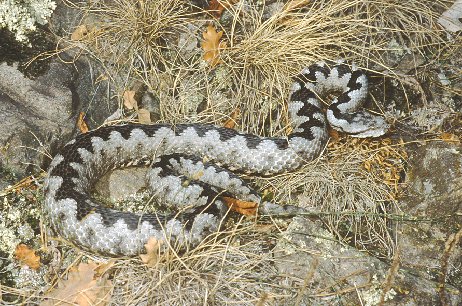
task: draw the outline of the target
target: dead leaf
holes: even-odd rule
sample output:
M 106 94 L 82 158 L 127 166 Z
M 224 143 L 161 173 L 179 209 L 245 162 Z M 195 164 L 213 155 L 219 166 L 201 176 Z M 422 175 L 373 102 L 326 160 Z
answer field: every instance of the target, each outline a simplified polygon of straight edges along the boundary
M 231 210 L 241 214 L 243 215 L 254 216 L 256 215 L 258 206 L 258 203 L 252 202 L 243 201 L 233 198 L 227 197 L 223 197 L 225 204 L 229 206 Z
M 225 9 L 238 2 L 240 1 L 238 0 L 230 0 L 226 1 L 224 0 L 220 1 L 216 0 L 210 0 L 209 5 L 210 6 L 206 9 L 209 11 L 217 18 L 219 18 L 222 14 Z
M 209 7 L 207 8 L 212 14 L 213 15 L 218 18 L 220 17 L 225 8 L 218 0 L 210 0 Z
M 328 130 L 329 135 L 331 139 L 329 140 L 332 142 L 338 142 L 340 138 L 340 135 L 338 131 L 331 128 L 331 129 Z
M 445 133 L 441 133 L 440 138 L 444 141 L 448 143 L 458 143 L 460 142 L 460 138 L 457 135 L 450 133 L 443 132 Z
M 291 0 L 284 5 L 283 10 L 284 11 L 290 11 L 301 8 L 310 2 L 312 1 L 310 0 Z
M 135 98 L 134 97 L 136 92 L 134 91 L 124 91 L 123 96 L 124 105 L 127 109 L 131 110 L 133 109 L 138 110 L 138 104 Z
M 27 245 L 23 244 L 18 244 L 15 250 L 15 258 L 22 264 L 20 265 L 25 265 L 34 270 L 38 270 L 40 267 L 40 257 L 35 254 L 35 250 L 29 248 Z
M 110 259 L 107 263 L 103 264 L 103 263 L 98 265 L 94 270 L 95 274 L 94 273 L 94 278 L 100 277 L 102 276 L 112 268 L 115 264 L 117 260 L 115 259 Z
M 155 267 L 158 262 L 159 262 L 160 256 L 160 247 L 162 243 L 163 242 L 151 236 L 145 245 L 146 250 L 146 254 L 141 254 L 139 255 L 142 261 L 149 267 Z
M 85 26 L 87 25 L 81 25 L 77 27 L 71 35 L 71 40 L 76 41 L 80 40 L 85 37 L 88 33 L 89 32 L 87 27 Z
M 77 126 L 81 132 L 82 133 L 86 133 L 90 130 L 89 129 L 84 119 L 85 118 L 85 114 L 84 112 L 80 112 L 79 115 L 77 122 Z
M 147 110 L 142 108 L 137 111 L 138 117 L 139 122 L 143 124 L 147 124 L 151 123 L 150 112 Z
M 238 118 L 240 113 L 240 109 L 235 109 L 231 114 L 229 119 L 227 120 L 226 121 L 223 126 L 226 128 L 230 128 L 231 129 L 235 127 L 237 118 Z
M 226 42 L 220 41 L 223 34 L 223 31 L 216 32 L 216 29 L 212 25 L 208 25 L 206 32 L 203 32 L 203 37 L 204 39 L 201 44 L 202 47 L 205 52 L 203 56 L 204 60 L 205 60 L 209 63 L 211 67 L 215 67 L 215 66 L 223 61 L 219 58 L 220 51 L 226 48 Z
M 97 305 L 102 306 L 109 304 L 110 291 L 112 287 L 112 282 L 104 277 L 94 277 L 98 275 L 94 272 L 101 266 L 93 262 L 87 263 L 80 263 L 78 267 L 70 270 L 67 280 L 61 282 L 60 287 L 46 295 L 47 300 L 41 303 L 40 306 L 59 305 L 66 305 L 73 304 L 81 306 Z

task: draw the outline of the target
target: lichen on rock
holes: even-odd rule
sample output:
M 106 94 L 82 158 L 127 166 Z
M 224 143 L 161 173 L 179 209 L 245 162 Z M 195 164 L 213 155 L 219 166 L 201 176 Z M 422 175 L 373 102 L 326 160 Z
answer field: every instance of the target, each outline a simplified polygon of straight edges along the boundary
M 56 7 L 56 3 L 51 0 L 3 0 L 0 4 L 0 28 L 6 28 L 15 34 L 16 40 L 20 42 L 28 43 L 28 39 L 26 35 L 28 33 L 36 30 L 36 24 L 44 25 L 48 22 L 47 18 L 49 18 Z

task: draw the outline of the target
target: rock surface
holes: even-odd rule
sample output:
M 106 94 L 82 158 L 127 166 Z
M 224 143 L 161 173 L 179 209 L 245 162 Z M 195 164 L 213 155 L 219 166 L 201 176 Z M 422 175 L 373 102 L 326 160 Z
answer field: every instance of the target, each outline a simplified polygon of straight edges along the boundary
M 293 303 L 299 302 L 303 305 L 332 305 L 340 302 L 339 295 L 341 295 L 341 305 L 378 305 L 381 300 L 387 305 L 437 305 L 441 302 L 440 284 L 428 278 L 415 276 L 413 272 L 397 261 L 392 264 L 386 263 L 346 245 L 339 244 L 331 234 L 323 229 L 321 224 L 297 217 L 290 225 L 275 249 L 275 257 L 281 275 L 291 275 L 297 277 L 306 289 L 307 294 L 300 300 L 294 300 Z M 444 295 L 449 305 L 458 305 L 462 302 L 460 289 L 450 285 L 446 285 Z M 290 286 L 294 284 L 283 284 Z
M 141 189 L 146 187 L 146 178 L 147 168 L 129 168 L 127 169 L 118 169 L 111 172 L 101 178 L 95 187 L 98 194 L 112 202 L 120 201 L 125 199 L 129 196 L 139 192 Z
M 65 82 L 71 78 L 71 73 L 67 67 L 56 62 L 51 64 L 48 72 L 34 80 L 26 78 L 14 66 L 10 66 L 4 63 L 0 65 L 0 146 L 3 150 L 0 156 L 0 167 L 6 167 L 10 171 L 22 176 L 38 170 L 41 164 L 41 160 L 45 158 L 44 153 L 37 150 L 43 149 L 42 144 L 50 143 L 52 139 L 58 138 L 64 133 L 70 133 L 75 123 L 70 119 L 72 94 L 69 89 L 65 86 Z
M 281 276 L 292 275 L 278 285 L 290 288 L 293 283 L 286 283 L 289 279 L 302 289 L 294 299 L 289 299 L 286 305 L 331 305 L 335 304 L 352 305 L 376 305 L 382 301 L 387 305 L 462 305 L 462 229 L 462 146 L 458 143 L 435 142 L 420 146 L 409 153 L 409 169 L 406 174 L 407 196 L 399 202 L 400 210 L 412 221 L 394 221 L 396 226 L 392 227 L 397 238 L 397 257 L 391 262 L 386 262 L 339 242 L 324 228 L 322 223 L 296 217 L 278 242 L 274 253 L 276 264 Z M 110 97 L 117 93 L 104 81 L 97 79 L 104 74 L 90 59 L 83 56 L 69 66 L 56 58 L 51 60 L 47 71 L 33 79 L 26 78 L 18 69 L 18 65 L 0 64 L 0 191 L 9 184 L 31 173 L 37 173 L 41 167 L 45 168 L 50 159 L 42 151 L 63 144 L 78 132 L 75 124 L 77 115 L 83 111 L 91 128 L 96 128 L 119 107 Z M 144 176 L 146 170 L 134 168 L 114 171 L 101 180 L 96 188 L 102 196 L 117 201 L 145 187 Z M 51 21 L 52 30 L 59 35 L 69 35 L 81 17 L 75 13 L 79 10 L 60 4 Z M 424 62 L 423 57 L 407 53 L 406 49 L 400 47 L 397 54 L 389 59 L 390 63 L 403 73 L 408 73 L 415 66 Z M 195 36 L 190 33 L 181 34 L 179 41 L 185 46 L 183 51 L 202 53 L 196 40 L 199 29 Z M 152 111 L 157 111 L 159 101 L 146 94 L 142 101 Z M 61 55 L 64 60 L 73 60 L 75 55 L 70 51 Z M 194 1 L 207 7 L 209 1 Z M 275 10 L 281 6 L 279 2 L 271 6 Z M 2 215 L 4 208 L 0 215 L 0 221 L 6 220 Z M 460 105 L 460 96 L 454 105 Z M 17 233 L 13 229 L 11 237 Z M 15 178 L 8 178 L 11 173 Z M 426 104 L 423 110 L 428 111 Z
M 450 284 L 462 289 L 462 242 L 455 243 L 453 249 L 449 250 L 449 243 L 454 239 L 454 235 L 461 235 L 462 221 L 462 145 L 455 143 L 433 142 L 418 148 L 410 155 L 409 160 L 410 164 L 406 179 L 408 190 L 406 198 L 401 201 L 400 207 L 404 213 L 416 218 L 416 222 L 404 222 L 400 225 L 398 233 L 402 265 L 418 274 L 429 279 Z

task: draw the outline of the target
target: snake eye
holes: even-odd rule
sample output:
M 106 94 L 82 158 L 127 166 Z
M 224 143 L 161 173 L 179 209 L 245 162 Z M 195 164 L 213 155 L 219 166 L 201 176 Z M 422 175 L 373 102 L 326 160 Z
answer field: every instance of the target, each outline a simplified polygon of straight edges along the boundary
M 63 212 L 59 212 L 57 218 L 57 219 L 61 221 L 65 221 L 66 219 L 67 218 L 65 213 Z

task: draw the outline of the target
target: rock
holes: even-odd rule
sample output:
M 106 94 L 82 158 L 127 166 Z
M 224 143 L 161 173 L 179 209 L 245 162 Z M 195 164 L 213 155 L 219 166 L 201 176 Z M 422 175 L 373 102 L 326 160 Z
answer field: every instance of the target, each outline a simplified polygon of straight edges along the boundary
M 372 68 L 377 71 L 384 71 L 388 70 L 384 67 L 393 67 L 393 71 L 399 74 L 405 75 L 416 69 L 418 67 L 425 64 L 426 60 L 424 56 L 418 53 L 414 53 L 409 47 L 399 42 L 392 38 L 388 43 L 387 50 L 384 51 L 382 56 L 384 61 L 385 61 L 386 65 L 377 65 Z
M 20 71 L 27 77 L 36 77 L 45 73 L 49 69 L 50 57 L 44 57 L 43 53 L 48 53 L 56 47 L 56 43 L 49 38 L 46 31 L 40 26 L 37 30 L 27 35 L 29 44 L 21 43 L 15 40 L 15 35 L 7 30 L 5 29 L 0 29 L 0 65 L 4 62 L 8 63 L 9 65 L 16 64 L 19 71 Z
M 16 66 L 10 66 L 4 63 L 0 65 L 0 147 L 4 149 L 0 157 L 0 166 L 20 175 L 36 171 L 40 167 L 42 159 L 46 158 L 44 154 L 39 151 L 42 145 L 63 134 L 72 131 L 74 123 L 69 120 L 72 95 L 64 83 L 71 78 L 71 72 L 66 66 L 57 62 L 52 62 L 48 72 L 34 80 L 24 77 L 22 73 L 17 70 Z
M 409 154 L 409 169 L 406 176 L 406 184 L 408 188 L 405 198 L 398 204 L 402 212 L 408 219 L 395 224 L 399 259 L 394 264 L 386 263 L 374 257 L 365 254 L 351 247 L 340 244 L 318 223 L 296 218 L 278 244 L 277 250 L 278 258 L 278 267 L 281 273 L 295 276 L 307 283 L 306 292 L 312 296 L 308 304 L 328 305 L 336 295 L 332 292 L 347 292 L 354 287 L 353 294 L 340 294 L 343 303 L 373 305 L 379 303 L 388 274 L 395 278 L 390 282 L 391 288 L 384 296 L 386 301 L 385 305 L 458 305 L 462 304 L 462 251 L 461 247 L 462 235 L 462 149 L 459 143 L 432 142 L 419 147 Z M 397 267 L 396 271 L 390 274 L 390 267 Z
M 148 169 L 143 167 L 135 167 L 137 168 L 119 169 L 115 170 L 102 177 L 96 184 L 95 188 L 99 195 L 107 199 L 112 202 L 115 202 L 123 200 L 132 195 L 138 192 L 142 189 L 146 187 L 146 181 L 145 179 Z
M 462 219 L 462 147 L 458 144 L 453 144 L 441 142 L 432 142 L 416 149 L 409 157 L 410 166 L 406 178 L 406 184 L 408 188 L 406 198 L 402 200 L 399 206 L 406 215 L 416 218 L 416 222 L 401 222 L 398 233 L 402 265 L 419 275 L 435 281 L 441 281 L 442 275 L 446 275 L 445 282 L 458 288 L 462 288 L 462 255 L 461 242 L 455 245 L 452 250 L 448 250 L 446 245 L 457 232 L 461 231 Z
M 80 1 L 76 0 L 68 0 L 67 3 L 58 2 L 56 7 L 51 17 L 49 22 L 49 26 L 52 31 L 56 35 L 64 37 L 68 37 L 82 21 L 82 10 L 78 9 Z
M 442 14 L 438 20 L 438 23 L 442 26 L 448 31 L 453 33 L 457 32 L 462 31 L 462 21 L 461 23 L 462 15 L 462 0 L 456 0 L 454 4 L 448 9 L 444 12 Z
M 76 118 L 82 110 L 85 114 L 85 119 L 91 128 L 97 128 L 117 107 L 117 103 L 103 103 L 109 100 L 111 89 L 103 79 L 96 84 L 96 77 L 103 74 L 95 63 L 85 56 L 76 56 L 71 49 L 45 61 L 36 60 L 32 62 L 33 69 L 26 69 L 24 63 L 29 61 L 36 55 L 33 51 L 47 52 L 56 47 L 55 42 L 48 41 L 46 36 L 41 39 L 31 36 L 31 47 L 20 48 L 13 40 L 3 41 L 0 50 L 15 52 L 16 57 L 3 55 L 0 58 L 0 173 L 5 173 L 18 178 L 47 168 L 50 158 L 45 152 L 51 155 L 56 154 L 59 148 L 79 132 L 76 128 Z M 50 22 L 50 27 L 64 31 L 70 32 L 79 19 L 69 17 L 74 9 L 66 9 L 66 5 L 60 3 Z M 8 184 L 4 181 L 0 181 L 0 187 Z M 63 60 L 73 63 L 67 65 Z M 4 59 L 8 63 L 1 63 Z
M 287 305 L 292 305 L 297 302 L 301 305 L 330 305 L 334 304 L 351 305 L 377 305 L 382 297 L 386 305 L 438 305 L 440 299 L 439 284 L 429 279 L 417 276 L 399 266 L 399 261 L 391 265 L 348 246 L 335 241 L 334 237 L 322 228 L 321 222 L 315 222 L 296 216 L 278 243 L 275 250 L 275 261 L 281 275 L 289 275 L 300 280 L 297 285 L 303 287 L 303 298 L 299 295 L 292 301 L 287 301 Z M 462 302 L 460 290 L 450 285 L 446 285 L 446 297 L 449 305 L 458 305 Z M 384 292 L 385 284 L 389 284 L 389 291 Z M 292 288 L 294 284 L 281 284 Z
M 17 65 L 0 64 L 0 146 L 2 150 L 0 156 L 0 172 L 8 172 L 20 177 L 46 169 L 51 158 L 45 152 L 52 155 L 57 154 L 57 149 L 79 132 L 76 128 L 76 118 L 81 110 L 85 110 L 94 98 L 104 102 L 106 95 L 106 88 L 102 87 L 93 88 L 92 72 L 89 65 L 81 61 L 75 63 L 75 66 L 62 63 L 57 59 L 52 60 L 46 73 L 34 79 L 27 78 L 17 69 Z M 85 116 L 91 128 L 95 128 L 117 108 L 116 104 L 102 103 L 94 104 Z M 77 73 L 74 67 L 79 67 Z

